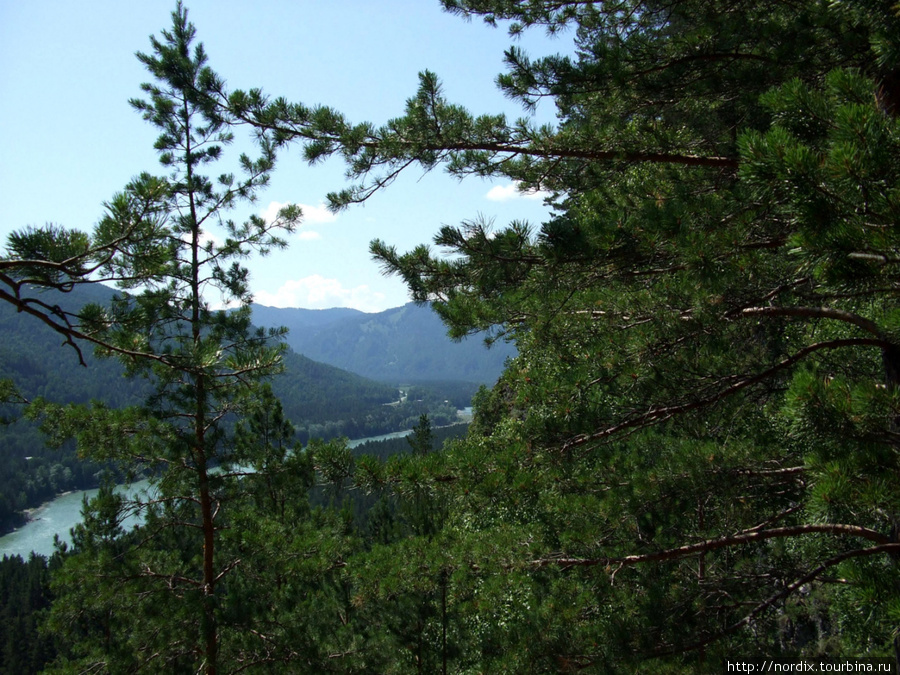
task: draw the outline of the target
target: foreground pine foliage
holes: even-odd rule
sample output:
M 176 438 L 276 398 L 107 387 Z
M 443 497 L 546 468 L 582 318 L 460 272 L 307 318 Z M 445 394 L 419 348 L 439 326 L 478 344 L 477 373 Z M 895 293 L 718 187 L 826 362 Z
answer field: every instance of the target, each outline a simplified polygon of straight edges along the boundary
M 104 268 L 162 285 L 137 307 L 92 317 L 100 347 L 153 367 L 161 387 L 153 416 L 109 420 L 107 433 L 144 426 L 131 451 L 168 464 L 145 525 L 126 535 L 117 525 L 123 506 L 109 492 L 98 501 L 57 581 L 48 627 L 63 639 L 57 671 L 357 672 L 361 673 L 720 672 L 727 657 L 894 656 L 900 652 L 900 465 L 900 337 L 897 308 L 900 216 L 900 10 L 895 2 L 706 0 L 575 2 L 532 0 L 444 0 L 449 11 L 522 30 L 545 29 L 575 38 L 577 55 L 534 59 L 512 47 L 499 85 L 526 107 L 552 99 L 560 117 L 556 128 L 468 112 L 443 98 L 437 75 L 425 72 L 403 115 L 381 126 L 347 121 L 338 111 L 268 98 L 261 91 L 230 92 L 210 73 L 188 78 L 190 34 L 182 8 L 146 65 L 184 99 L 150 87 L 142 111 L 162 128 L 163 162 L 183 168 L 184 180 L 169 185 L 146 177 L 131 187 L 130 198 L 156 218 L 160 190 L 179 214 L 168 245 L 185 246 L 193 197 L 214 205 L 212 184 L 194 179 L 194 166 L 219 157 L 178 145 L 182 111 L 196 105 L 206 135 L 218 124 L 250 124 L 261 134 L 264 163 L 243 162 L 253 181 L 270 168 L 264 160 L 280 146 L 299 142 L 312 162 L 340 154 L 357 183 L 331 196 L 334 209 L 363 201 L 410 165 L 516 180 L 524 190 L 546 190 L 557 209 L 548 222 L 491 228 L 480 220 L 441 228 L 433 239 L 449 257 L 424 245 L 404 254 L 376 239 L 371 252 L 422 301 L 430 300 L 456 337 L 482 330 L 515 343 L 519 354 L 493 389 L 480 391 L 469 436 L 433 451 L 427 419 L 421 420 L 408 452 L 385 459 L 355 456 L 339 442 L 292 448 L 292 430 L 266 388 L 218 388 L 270 363 L 260 343 L 203 312 L 190 273 L 152 266 L 165 257 L 150 238 Z M 14 249 L 29 272 L 78 275 L 72 251 L 87 244 L 58 237 L 56 248 L 32 235 Z M 214 267 L 210 279 L 242 298 L 244 279 L 237 268 Z M 230 446 L 216 423 L 237 400 L 241 419 Z M 235 230 L 223 252 L 236 253 L 264 230 Z M 351 517 L 350 500 L 374 497 L 365 521 Z M 194 262 L 217 259 L 193 233 Z M 107 447 L 101 435 L 82 437 L 93 448 Z M 223 461 L 222 475 L 206 469 L 213 456 Z

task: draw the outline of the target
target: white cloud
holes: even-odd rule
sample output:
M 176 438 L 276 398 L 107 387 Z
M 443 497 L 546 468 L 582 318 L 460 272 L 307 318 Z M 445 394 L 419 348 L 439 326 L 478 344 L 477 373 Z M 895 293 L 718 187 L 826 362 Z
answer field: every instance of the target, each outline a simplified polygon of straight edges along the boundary
M 262 291 L 255 293 L 254 301 L 263 305 L 275 307 L 298 307 L 314 309 L 322 309 L 336 307 L 348 307 L 367 312 L 377 312 L 385 309 L 385 294 L 374 291 L 367 285 L 361 285 L 354 288 L 345 288 L 339 280 L 318 275 L 312 275 L 299 279 L 288 281 L 273 293 Z
M 329 210 L 322 202 L 317 206 L 300 204 L 303 212 L 303 221 L 307 223 L 328 223 L 333 222 L 337 219 L 337 215 Z
M 531 190 L 523 192 L 519 189 L 520 181 L 514 181 L 504 186 L 498 185 L 493 187 L 486 195 L 487 199 L 493 201 L 507 201 L 513 199 L 524 199 L 541 200 L 551 195 L 549 192 L 537 190 Z

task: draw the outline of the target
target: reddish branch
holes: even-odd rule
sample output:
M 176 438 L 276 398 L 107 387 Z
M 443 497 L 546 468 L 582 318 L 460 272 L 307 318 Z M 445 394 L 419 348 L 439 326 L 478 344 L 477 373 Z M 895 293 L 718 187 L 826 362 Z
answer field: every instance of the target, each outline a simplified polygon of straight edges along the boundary
M 811 355 L 822 350 L 858 346 L 873 346 L 885 349 L 891 345 L 883 339 L 869 338 L 848 338 L 817 343 L 806 347 L 781 362 L 758 374 L 741 378 L 736 383 L 708 396 L 690 402 L 677 405 L 654 407 L 646 412 L 634 416 L 618 424 L 590 434 L 582 434 L 567 441 L 562 448 L 564 452 L 592 441 L 603 439 L 622 432 L 650 426 L 664 422 L 675 416 L 714 404 L 751 386 L 760 383 L 789 368 Z M 731 380 L 738 376 L 732 376 L 726 379 Z
M 738 158 L 719 156 L 702 156 L 686 154 L 655 152 L 633 152 L 617 150 L 600 150 L 569 147 L 542 146 L 538 144 L 491 142 L 445 141 L 429 142 L 413 141 L 405 142 L 401 139 L 392 138 L 388 141 L 376 136 L 371 136 L 361 141 L 352 140 L 352 146 L 355 154 L 362 150 L 378 152 L 385 145 L 405 147 L 404 167 L 421 156 L 433 153 L 486 152 L 504 155 L 538 157 L 548 159 L 580 159 L 594 161 L 612 161 L 660 163 L 713 168 L 736 169 L 740 166 Z M 313 142 L 344 144 L 344 139 L 338 134 L 318 131 L 304 127 L 304 123 L 294 124 L 287 122 L 262 121 L 252 114 L 237 112 L 236 117 L 245 123 L 257 128 Z M 393 161 L 404 154 L 394 151 Z M 228 108 L 228 100 L 216 102 Z M 389 162 L 385 160 L 374 164 L 384 164 Z
M 830 568 L 850 559 L 886 553 L 895 555 L 900 552 L 900 543 L 893 542 L 862 549 L 851 550 L 830 558 L 802 577 L 796 580 L 758 605 L 742 619 L 714 635 L 699 642 L 682 647 L 673 647 L 655 652 L 654 656 L 659 657 L 673 654 L 699 650 L 716 641 L 748 625 L 761 613 L 805 585 L 813 581 Z
M 819 525 L 811 524 L 765 530 L 751 530 L 727 537 L 719 538 L 654 553 L 616 557 L 586 558 L 547 558 L 530 561 L 531 566 L 590 567 L 599 565 L 620 567 L 652 562 L 672 561 L 727 547 L 749 544 L 770 539 L 792 537 L 807 534 L 820 533 L 844 536 L 854 536 L 870 540 L 881 546 L 892 543 L 890 538 L 880 532 L 859 526 L 843 524 L 827 524 Z
M 90 340 L 88 336 L 82 334 L 76 330 L 72 326 L 64 316 L 58 313 L 54 314 L 63 320 L 58 322 L 51 318 L 50 313 L 43 312 L 33 307 L 31 302 L 21 299 L 5 291 L 0 288 L 0 299 L 8 302 L 17 308 L 18 312 L 24 312 L 36 317 L 65 338 L 65 343 L 73 347 L 82 366 L 86 366 L 80 346 L 75 342 L 75 338 Z M 45 303 L 38 303 L 42 306 L 46 307 Z
M 644 162 L 653 163 L 676 164 L 690 166 L 735 169 L 740 165 L 736 158 L 716 156 L 702 156 L 667 153 L 610 151 L 560 147 L 544 147 L 498 143 L 460 143 L 409 145 L 417 152 L 461 152 L 470 151 L 517 155 L 534 156 L 544 158 L 582 159 L 594 161 L 622 161 L 632 163 Z M 377 149 L 381 142 L 374 141 L 361 146 Z
M 734 472 L 739 475 L 750 476 L 771 477 L 790 476 L 803 474 L 808 470 L 807 466 L 797 466 L 775 469 L 739 469 Z
M 715 52 L 703 54 L 694 54 L 679 58 L 666 63 L 632 73 L 632 77 L 642 77 L 657 72 L 665 71 L 667 69 L 699 61 L 709 61 L 713 62 L 729 60 L 734 61 L 738 60 L 757 61 L 771 64 L 775 63 L 772 59 L 766 56 L 750 53 L 728 52 Z
M 866 331 L 879 337 L 883 337 L 883 332 L 875 322 L 853 313 L 837 309 L 825 307 L 754 307 L 743 309 L 741 313 L 746 316 L 785 316 L 805 318 L 820 318 L 837 320 L 853 324 Z

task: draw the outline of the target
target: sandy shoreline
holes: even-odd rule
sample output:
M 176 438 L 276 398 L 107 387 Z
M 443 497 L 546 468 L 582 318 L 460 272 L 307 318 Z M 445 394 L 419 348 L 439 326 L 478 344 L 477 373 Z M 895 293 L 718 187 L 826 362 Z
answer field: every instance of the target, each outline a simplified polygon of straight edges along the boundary
M 27 508 L 22 511 L 24 518 L 24 524 L 19 527 L 23 527 L 32 521 L 40 519 L 40 515 L 48 506 L 52 502 L 56 499 L 74 493 L 74 490 L 69 490 L 60 493 L 36 507 Z M 21 528 L 17 527 L 12 529 L 11 532 L 14 532 Z

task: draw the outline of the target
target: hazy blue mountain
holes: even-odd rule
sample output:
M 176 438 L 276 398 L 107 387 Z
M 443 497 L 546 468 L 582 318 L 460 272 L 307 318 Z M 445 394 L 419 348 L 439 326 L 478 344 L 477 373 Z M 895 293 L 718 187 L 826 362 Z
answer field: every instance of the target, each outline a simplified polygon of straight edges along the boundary
M 476 339 L 467 347 L 483 356 L 481 361 L 465 356 L 465 348 L 456 352 L 461 355 L 459 373 L 445 368 L 452 376 L 434 376 L 436 363 L 446 366 L 447 354 L 428 344 L 456 346 L 444 337 L 442 326 L 430 310 L 411 306 L 373 315 L 350 309 L 316 310 L 274 310 L 254 308 L 255 324 L 261 316 L 268 325 L 293 325 L 297 337 L 317 330 L 320 341 L 344 344 L 362 334 L 376 339 L 361 342 L 362 349 L 388 355 L 393 361 L 409 354 L 414 366 L 405 371 L 393 362 L 394 372 L 416 373 L 416 377 L 391 377 L 388 369 L 377 380 L 289 349 L 284 356 L 284 372 L 273 378 L 273 387 L 301 438 L 346 435 L 353 439 L 408 428 L 426 411 L 438 424 L 454 421 L 456 408 L 466 406 L 476 388 L 459 383 L 488 381 L 481 374 L 497 377 L 498 367 L 473 372 L 473 364 L 479 367 L 487 353 Z M 81 349 L 88 367 L 80 366 L 74 349 L 63 344 L 65 340 L 34 317 L 17 311 L 10 304 L 0 302 L 0 379 L 11 379 L 28 399 L 41 396 L 58 403 L 84 403 L 96 399 L 115 406 L 142 403 L 151 389 L 145 380 L 124 378 L 121 365 L 114 359 L 94 359 L 90 344 Z M 100 285 L 77 287 L 70 293 L 46 293 L 44 302 L 73 312 L 88 302 L 107 304 L 117 291 Z M 406 391 L 404 406 L 395 404 L 402 397 L 393 381 L 408 383 L 431 380 L 430 386 Z M 0 426 L 0 454 L 7 439 Z M 10 414 L 0 405 L 0 417 Z
M 115 359 L 94 359 L 91 345 L 82 346 L 82 352 L 88 367 L 80 366 L 74 349 L 64 345 L 64 338 L 32 316 L 17 312 L 11 304 L 0 302 L 0 378 L 12 379 L 26 397 L 43 396 L 58 402 L 85 402 L 94 398 L 116 405 L 139 403 L 150 389 L 141 378 L 130 380 L 123 377 L 123 369 Z M 289 352 L 285 358 L 285 373 L 276 379 L 276 388 L 285 392 L 284 407 L 292 412 L 298 423 L 305 420 L 320 421 L 339 419 L 348 414 L 359 414 L 361 406 L 377 406 L 397 398 L 397 389 Z M 117 291 L 101 285 L 77 286 L 71 293 L 45 292 L 41 298 L 50 305 L 57 305 L 68 311 L 76 311 L 86 303 L 107 304 Z M 356 310 L 336 310 L 337 316 L 344 317 Z
M 443 380 L 448 381 L 464 381 L 493 384 L 502 372 L 506 359 L 515 355 L 514 346 L 501 342 L 488 349 L 480 336 L 474 336 L 457 343 L 447 337 L 445 327 L 430 307 L 410 303 L 404 306 L 370 314 L 346 309 L 314 310 L 253 306 L 253 323 L 265 327 L 285 326 L 290 330 L 286 340 L 293 350 L 315 360 L 374 379 L 394 383 Z
M 312 328 L 317 329 L 340 320 L 371 316 L 361 311 L 350 308 L 335 308 L 315 310 L 294 308 L 288 309 L 275 308 L 253 303 L 252 307 L 254 324 L 264 327 L 283 327 L 288 329 L 291 333 L 304 331 Z

